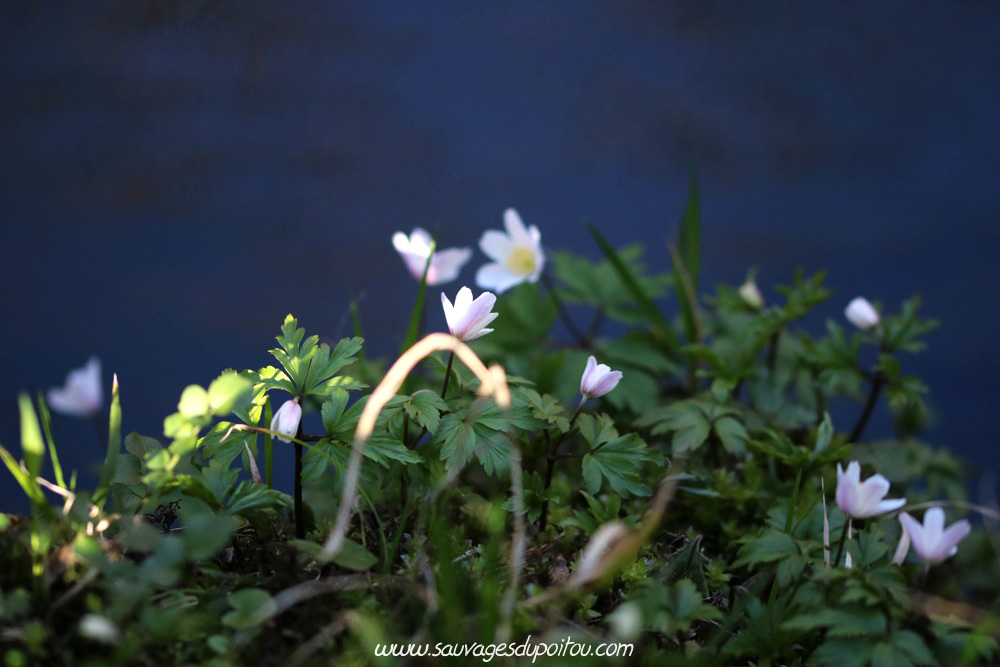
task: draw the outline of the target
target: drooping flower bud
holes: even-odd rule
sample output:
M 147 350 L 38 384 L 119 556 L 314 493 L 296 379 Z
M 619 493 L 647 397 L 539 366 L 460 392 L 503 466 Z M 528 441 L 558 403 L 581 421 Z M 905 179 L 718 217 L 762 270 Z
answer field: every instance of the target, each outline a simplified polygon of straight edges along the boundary
M 297 397 L 284 403 L 273 416 L 272 421 L 269 429 L 283 435 L 274 436 L 280 440 L 287 443 L 291 442 L 290 438 L 294 438 L 297 434 L 302 414 L 302 409 L 299 403 L 299 399 Z
M 608 365 L 598 364 L 594 356 L 590 356 L 581 379 L 580 391 L 586 398 L 597 398 L 606 394 L 615 388 L 623 376 L 622 371 L 612 371 Z
M 764 305 L 763 297 L 757 286 L 755 281 L 752 277 L 748 277 L 746 281 L 738 288 L 738 292 L 744 303 L 753 310 L 760 310 Z
M 876 327 L 880 324 L 880 316 L 869 301 L 862 297 L 855 297 L 848 305 L 845 310 L 845 316 L 852 324 L 860 329 L 867 331 Z

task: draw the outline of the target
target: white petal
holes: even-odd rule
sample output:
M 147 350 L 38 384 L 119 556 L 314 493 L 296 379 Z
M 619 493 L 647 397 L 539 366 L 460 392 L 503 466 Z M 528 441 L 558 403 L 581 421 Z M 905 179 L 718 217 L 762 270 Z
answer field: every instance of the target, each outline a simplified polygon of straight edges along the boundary
M 487 289 L 497 294 L 500 294 L 524 280 L 523 276 L 518 275 L 502 264 L 494 263 L 489 263 L 484 265 L 477 271 L 476 278 L 476 283 L 480 288 Z
M 486 230 L 480 239 L 479 244 L 481 250 L 491 259 L 497 262 L 504 262 L 506 258 L 510 253 L 515 245 L 509 236 L 503 233 L 495 230 Z
M 410 253 L 410 245 L 409 238 L 402 232 L 396 232 L 392 238 L 393 247 L 401 254 Z
M 507 208 L 504 213 L 504 221 L 505 227 L 513 243 L 517 245 L 534 246 L 538 244 L 525 227 L 519 215 L 516 210 L 512 208 Z

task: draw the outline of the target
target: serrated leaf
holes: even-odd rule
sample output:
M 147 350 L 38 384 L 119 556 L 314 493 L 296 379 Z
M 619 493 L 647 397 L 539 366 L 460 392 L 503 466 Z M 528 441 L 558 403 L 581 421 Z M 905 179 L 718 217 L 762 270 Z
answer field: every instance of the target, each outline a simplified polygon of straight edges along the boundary
M 741 455 L 746 452 L 746 444 L 749 440 L 749 436 L 743 424 L 733 417 L 726 416 L 718 419 L 712 424 L 712 428 L 722 443 L 725 449 L 732 454 Z
M 209 386 L 207 393 L 208 409 L 213 415 L 221 415 L 229 413 L 233 408 L 237 401 L 244 397 L 252 388 L 252 382 L 233 371 L 227 371 L 214 380 Z
M 624 496 L 633 495 L 645 497 L 651 495 L 651 489 L 643 483 L 641 475 L 642 466 L 647 459 L 645 443 L 635 434 L 628 434 L 604 445 L 583 457 L 582 468 L 584 478 L 589 493 L 595 494 L 600 490 L 602 477 L 607 479 L 614 492 Z

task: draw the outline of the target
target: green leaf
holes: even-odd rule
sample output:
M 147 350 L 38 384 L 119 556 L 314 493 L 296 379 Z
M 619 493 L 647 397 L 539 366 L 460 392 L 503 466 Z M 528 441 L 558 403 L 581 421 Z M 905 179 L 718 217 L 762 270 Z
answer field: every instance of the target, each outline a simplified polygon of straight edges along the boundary
M 718 437 L 726 450 L 732 454 L 741 455 L 745 453 L 746 449 L 746 444 L 750 438 L 743 424 L 733 417 L 729 416 L 724 416 L 713 422 L 712 427 Z
M 379 559 L 358 543 L 345 538 L 341 550 L 333 557 L 333 562 L 340 566 L 351 570 L 360 571 L 364 571 L 370 569 Z
M 237 629 L 247 629 L 256 627 L 267 621 L 279 611 L 278 605 L 267 591 L 259 588 L 246 588 L 231 594 L 227 598 L 228 603 L 233 607 L 233 611 L 226 613 L 221 620 L 224 625 Z
M 162 445 L 155 438 L 143 436 L 133 432 L 125 437 L 124 443 L 126 451 L 134 456 L 141 462 L 145 462 L 148 456 L 162 450 Z
M 178 406 L 178 412 L 184 417 L 188 419 L 193 419 L 204 416 L 208 412 L 209 406 L 209 399 L 207 391 L 199 385 L 189 385 L 182 393 Z
M 23 457 L 28 474 L 34 477 L 40 475 L 45 452 L 45 448 L 39 423 L 30 396 L 26 393 L 20 393 L 18 397 L 21 427 L 21 440 Z
M 738 559 L 733 565 L 739 567 L 746 565 L 754 566 L 764 563 L 768 563 L 780 560 L 790 556 L 799 555 L 799 549 L 794 539 L 782 531 L 768 528 L 758 537 L 743 538 L 744 543 L 738 554 Z
M 448 406 L 435 392 L 428 390 L 423 390 L 417 392 L 408 398 L 402 405 L 408 416 L 422 427 L 433 433 L 437 430 L 440 419 L 440 413 L 448 410 Z
M 237 402 L 241 398 L 251 390 L 252 384 L 249 380 L 233 371 L 226 371 L 210 384 L 207 392 L 208 410 L 214 415 L 221 415 L 229 413 Z
M 614 491 L 623 496 L 633 495 L 645 497 L 651 495 L 651 489 L 643 483 L 641 473 L 644 462 L 648 459 L 645 444 L 638 435 L 632 433 L 621 437 L 602 446 L 583 457 L 582 470 L 589 494 L 595 494 L 600 490 L 602 477 L 606 478 Z
M 409 449 L 399 440 L 388 435 L 376 433 L 371 436 L 367 442 L 364 451 L 364 456 L 387 468 L 391 459 L 403 463 L 419 463 L 424 460 L 417 452 Z

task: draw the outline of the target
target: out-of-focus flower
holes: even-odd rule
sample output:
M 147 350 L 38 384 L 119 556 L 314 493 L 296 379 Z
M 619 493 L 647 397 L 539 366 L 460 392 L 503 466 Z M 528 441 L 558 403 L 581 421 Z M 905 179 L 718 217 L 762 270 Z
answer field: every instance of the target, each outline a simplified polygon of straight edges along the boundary
M 116 644 L 120 638 L 120 633 L 116 625 L 107 617 L 95 614 L 85 614 L 81 619 L 78 626 L 80 632 L 83 636 L 96 641 L 108 644 Z
M 896 510 L 905 505 L 905 498 L 895 499 L 883 499 L 891 486 L 887 479 L 880 474 L 873 475 L 864 482 L 860 481 L 860 464 L 856 461 L 851 461 L 848 465 L 846 472 L 837 463 L 837 477 L 836 500 L 838 506 L 845 515 L 854 518 L 868 518 Z
M 899 520 L 914 549 L 922 560 L 929 565 L 937 565 L 956 553 L 958 543 L 970 534 L 972 528 L 968 521 L 963 519 L 954 523 L 945 530 L 945 513 L 941 507 L 932 507 L 925 512 L 922 524 L 905 512 L 900 514 Z
M 598 398 L 608 393 L 616 387 L 622 377 L 622 371 L 613 371 L 606 364 L 597 364 L 595 356 L 589 356 L 581 381 L 580 390 L 583 395 L 588 398 Z
M 46 394 L 48 405 L 54 410 L 64 414 L 83 417 L 92 416 L 102 408 L 103 398 L 101 383 L 101 363 L 97 357 L 91 357 L 85 367 L 71 371 L 68 375 L 64 386 L 49 389 Z
M 517 212 L 511 208 L 504 211 L 504 221 L 506 233 L 490 229 L 484 233 L 479 242 L 480 248 L 493 262 L 484 265 L 477 271 L 476 282 L 479 287 L 492 290 L 499 294 L 524 281 L 536 282 L 540 276 L 544 265 L 544 255 L 541 249 L 540 233 L 536 226 L 526 228 Z
M 408 236 L 401 232 L 395 233 L 392 238 L 393 245 L 404 261 L 411 274 L 418 281 L 422 278 L 428 257 L 432 258 L 427 269 L 427 285 L 435 285 L 450 282 L 456 278 L 464 264 L 470 259 L 472 252 L 470 248 L 452 248 L 435 251 L 431 256 L 432 237 L 427 231 L 418 227 Z
M 491 312 L 496 300 L 496 296 L 489 292 L 484 292 L 473 301 L 471 289 L 463 286 L 459 291 L 453 305 L 444 293 L 441 294 L 443 308 L 450 333 L 462 341 L 469 341 L 494 331 L 485 327 L 497 317 L 497 313 Z
M 880 316 L 869 301 L 862 297 L 855 297 L 848 305 L 845 310 L 845 317 L 855 326 L 863 330 L 869 330 L 876 327 L 880 324 Z
M 748 277 L 746 281 L 738 288 L 738 293 L 746 305 L 755 310 L 760 310 L 764 305 L 763 297 L 757 286 L 755 281 L 752 277 Z
M 287 443 L 291 442 L 290 438 L 294 438 L 297 434 L 302 414 L 302 410 L 297 397 L 284 403 L 273 416 L 272 421 L 270 426 L 270 430 L 281 434 L 274 437 L 280 440 Z

